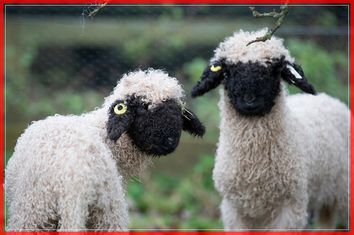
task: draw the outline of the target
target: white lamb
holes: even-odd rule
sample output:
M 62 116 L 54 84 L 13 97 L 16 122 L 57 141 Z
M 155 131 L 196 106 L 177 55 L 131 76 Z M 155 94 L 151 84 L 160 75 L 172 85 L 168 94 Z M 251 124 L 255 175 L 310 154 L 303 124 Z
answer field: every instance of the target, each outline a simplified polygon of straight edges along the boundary
M 211 65 L 205 69 L 201 79 L 193 89 L 192 96 L 199 96 L 222 83 L 219 106 L 221 114 L 220 135 L 213 174 L 215 186 L 223 198 L 221 206 L 222 218 L 226 229 L 304 229 L 307 225 L 310 213 L 314 213 L 316 224 L 321 228 L 335 228 L 337 221 L 347 227 L 348 213 L 348 166 L 349 110 L 342 102 L 325 94 L 313 95 L 316 93 L 313 87 L 308 83 L 300 66 L 296 64 L 281 40 L 275 37 L 265 42 L 259 42 L 246 46 L 251 41 L 265 34 L 266 30 L 254 32 L 237 32 L 220 44 L 211 60 Z M 294 85 L 308 93 L 288 96 L 282 80 Z
M 193 113 L 185 108 L 182 102 L 184 98 L 183 90 L 177 80 L 158 70 L 149 70 L 130 73 L 122 78 L 111 95 L 106 98 L 102 106 L 94 111 L 78 116 L 63 116 L 57 115 L 35 122 L 28 127 L 18 140 L 14 152 L 6 168 L 6 199 L 8 207 L 8 230 L 84 230 L 88 229 L 105 230 L 126 230 L 129 222 L 127 203 L 125 197 L 125 185 L 130 176 L 139 174 L 149 161 L 149 156 L 158 155 L 165 155 L 174 151 L 178 144 L 182 129 L 196 135 L 202 136 L 204 132 L 204 127 Z

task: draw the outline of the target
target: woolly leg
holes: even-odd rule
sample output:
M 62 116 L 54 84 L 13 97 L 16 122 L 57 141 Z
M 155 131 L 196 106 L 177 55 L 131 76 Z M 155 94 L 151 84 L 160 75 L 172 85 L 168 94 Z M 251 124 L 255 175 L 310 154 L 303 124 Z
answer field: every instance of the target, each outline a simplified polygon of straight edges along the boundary
M 89 219 L 87 223 L 87 228 L 92 229 L 99 230 L 122 231 L 127 230 L 129 220 L 127 203 L 124 198 L 124 193 L 123 189 L 119 186 L 120 182 L 118 182 L 114 185 L 112 181 L 108 183 L 113 184 L 102 192 L 103 197 L 100 197 L 95 205 L 90 208 L 90 214 Z
M 123 205 L 116 201 L 112 200 L 112 203 L 111 203 L 101 211 L 93 209 L 93 211 L 96 211 L 97 213 L 94 212 L 90 218 L 89 222 L 90 221 L 92 226 L 88 225 L 88 229 L 89 228 L 97 230 L 121 231 L 127 231 L 128 221 L 129 220 L 127 206 Z
M 66 169 L 66 173 L 62 180 L 63 180 L 62 188 L 58 192 L 59 197 L 58 202 L 59 227 L 59 231 L 71 231 L 86 230 L 86 221 L 88 220 L 89 212 L 89 205 L 91 205 L 97 200 L 95 180 L 91 175 L 95 175 L 95 172 L 85 165 L 85 163 L 78 162 L 77 164 L 73 164 L 69 166 L 71 168 Z M 80 171 L 77 171 L 74 165 L 80 166 Z
M 303 195 L 299 196 L 299 194 L 297 198 L 292 198 L 294 199 L 289 202 L 285 202 L 283 206 L 279 208 L 277 215 L 267 227 L 269 229 L 303 229 L 306 227 L 308 220 L 308 210 L 307 212 L 308 198 Z
M 85 187 L 81 187 L 77 189 L 78 185 L 75 185 L 77 194 L 70 190 L 71 193 L 63 193 L 64 197 L 59 201 L 60 216 L 61 220 L 59 224 L 60 231 L 73 231 L 94 229 L 97 230 L 106 230 L 119 231 L 127 229 L 128 221 L 128 211 L 126 202 L 124 199 L 124 192 L 120 184 L 119 177 L 111 178 L 111 181 L 103 181 L 103 183 L 97 183 L 94 187 L 89 184 Z M 83 180 L 82 183 L 86 183 Z
M 8 219 L 6 229 L 8 231 L 20 231 L 57 230 L 57 222 L 58 220 L 51 201 L 48 201 L 48 195 L 44 194 L 42 191 L 37 188 L 24 190 L 24 186 L 15 193 L 11 201 L 7 201 L 8 205 Z
M 224 229 L 226 230 L 230 230 L 247 229 L 247 228 L 246 224 L 242 221 L 240 216 L 238 215 L 237 211 L 234 207 L 232 202 L 228 199 L 224 197 L 222 201 L 221 207 L 222 221 L 223 219 Z
M 59 208 L 60 212 L 59 212 L 61 220 L 59 222 L 59 231 L 75 231 L 82 230 L 86 229 L 86 221 L 88 217 L 88 204 L 85 199 L 82 195 L 77 195 L 71 194 L 73 195 L 70 195 L 60 202 Z
M 9 208 L 9 217 L 7 223 L 6 230 L 9 231 L 35 231 L 39 229 L 38 224 L 38 219 L 35 213 L 33 213 L 29 204 L 25 205 L 26 203 L 20 205 L 15 208 Z

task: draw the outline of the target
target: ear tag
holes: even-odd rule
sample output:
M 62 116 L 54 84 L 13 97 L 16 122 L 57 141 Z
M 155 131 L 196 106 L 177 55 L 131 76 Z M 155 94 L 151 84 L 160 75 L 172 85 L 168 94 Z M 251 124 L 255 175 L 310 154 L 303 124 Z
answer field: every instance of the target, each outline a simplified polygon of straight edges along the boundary
M 290 65 L 286 65 L 286 66 L 295 77 L 297 79 L 303 79 L 301 75 L 291 66 Z
M 193 114 L 187 109 L 185 107 L 183 111 L 187 113 L 192 117 L 193 117 Z M 183 114 L 183 115 L 187 120 L 191 120 L 187 115 Z
M 212 65 L 210 68 L 210 69 L 212 72 L 216 72 L 220 71 L 222 67 L 220 66 L 216 66 Z
M 185 114 L 185 112 L 188 112 L 186 108 L 186 102 L 180 101 L 180 103 L 182 111 L 182 116 L 188 120 L 190 120 Z
M 186 107 L 186 103 L 184 102 L 181 103 L 182 109 L 182 116 L 188 120 L 190 121 L 191 119 L 185 114 L 189 114 L 192 118 L 193 116 L 193 115 Z
M 184 114 L 182 116 L 188 120 L 189 122 L 191 119 L 189 117 Z

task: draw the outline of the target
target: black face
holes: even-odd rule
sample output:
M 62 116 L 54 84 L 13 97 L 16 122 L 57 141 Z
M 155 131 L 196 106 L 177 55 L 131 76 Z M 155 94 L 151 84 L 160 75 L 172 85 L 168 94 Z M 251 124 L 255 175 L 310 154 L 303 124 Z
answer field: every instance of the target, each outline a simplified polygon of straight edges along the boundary
M 238 63 L 235 65 L 228 66 L 228 70 L 227 79 L 224 80 L 225 89 L 230 100 L 235 109 L 242 115 L 251 116 L 261 116 L 270 112 L 275 103 L 275 100 L 280 91 L 280 75 L 276 68 L 272 66 L 263 66 L 258 63 L 250 63 Z
M 275 103 L 276 98 L 280 92 L 280 84 L 281 78 L 291 84 L 310 94 L 317 94 L 312 85 L 307 80 L 300 65 L 286 61 L 284 57 L 281 58 L 270 60 L 264 65 L 257 62 L 239 63 L 235 64 L 229 63 L 223 59 L 214 62 L 205 69 L 200 80 L 193 88 L 192 93 L 192 97 L 200 96 L 222 83 L 224 84 L 226 92 L 235 110 L 242 115 L 249 116 L 262 116 L 270 112 Z
M 143 102 L 141 98 L 133 96 L 124 101 L 118 100 L 113 103 L 109 112 L 109 118 L 107 124 L 108 137 L 115 142 L 120 137 L 122 133 L 127 132 L 135 145 L 142 151 L 150 155 L 166 155 L 174 151 L 178 145 L 182 129 L 188 131 L 193 134 L 201 136 L 204 134 L 204 127 L 193 113 L 193 121 L 199 125 L 195 125 L 190 128 L 186 127 L 187 123 L 191 123 L 191 119 L 187 119 L 181 106 L 173 99 L 167 100 L 157 105 L 153 108 L 149 110 L 148 108 L 149 104 Z
M 173 100 L 167 100 L 151 110 L 142 109 L 138 109 L 138 112 L 131 126 L 128 130 L 128 133 L 134 142 L 141 150 L 153 155 L 165 155 L 173 152 L 178 145 L 181 134 L 182 124 L 181 107 Z

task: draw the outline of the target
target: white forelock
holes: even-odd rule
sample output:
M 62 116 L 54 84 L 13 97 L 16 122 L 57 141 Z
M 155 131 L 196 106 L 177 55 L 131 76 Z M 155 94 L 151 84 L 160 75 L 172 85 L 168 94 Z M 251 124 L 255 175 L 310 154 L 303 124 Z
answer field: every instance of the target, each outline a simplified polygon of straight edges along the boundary
M 273 36 L 271 39 L 264 42 L 256 42 L 251 44 L 247 46 L 248 43 L 254 40 L 259 37 L 263 36 L 267 31 L 267 27 L 258 31 L 252 32 L 246 32 L 242 30 L 237 31 L 231 37 L 227 37 L 223 42 L 221 42 L 214 52 L 214 56 L 210 61 L 215 61 L 224 58 L 229 62 L 234 63 L 240 62 L 244 63 L 251 62 L 259 62 L 264 65 L 266 61 L 270 61 L 272 59 L 280 58 L 284 55 L 286 60 L 293 64 L 294 58 L 291 57 L 289 51 L 284 47 L 283 43 L 283 39 L 278 38 Z
M 167 99 L 173 99 L 180 100 L 184 98 L 184 92 L 180 84 L 176 78 L 171 77 L 166 73 L 160 70 L 149 69 L 145 71 L 141 71 L 141 70 L 125 74 L 114 89 L 110 96 L 108 96 L 105 100 L 104 106 L 108 106 L 112 104 L 115 100 L 120 99 L 124 99 L 128 96 L 135 94 L 135 95 L 144 97 L 145 101 L 151 102 L 152 104 L 156 104 L 161 102 Z

